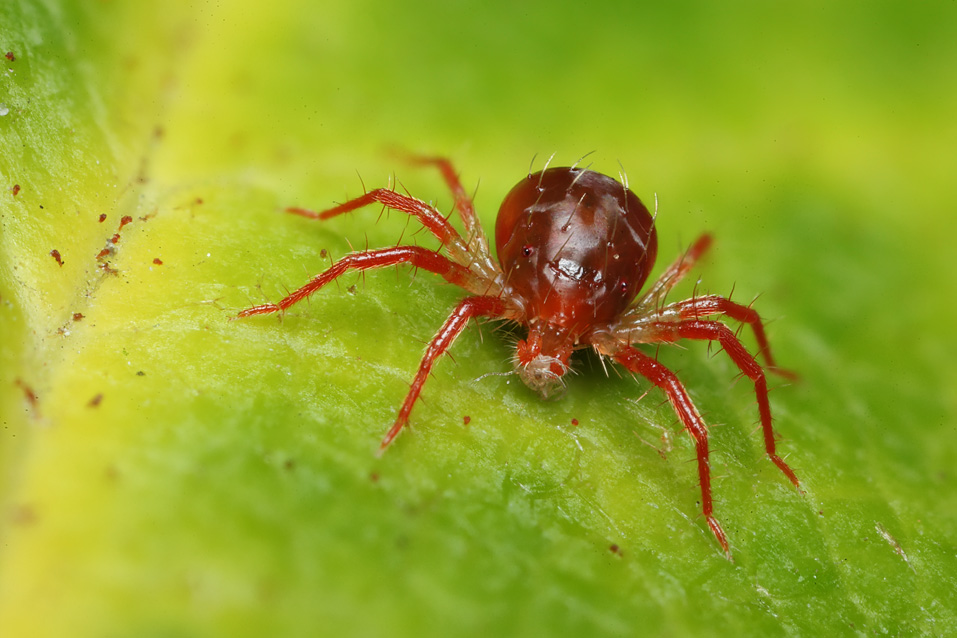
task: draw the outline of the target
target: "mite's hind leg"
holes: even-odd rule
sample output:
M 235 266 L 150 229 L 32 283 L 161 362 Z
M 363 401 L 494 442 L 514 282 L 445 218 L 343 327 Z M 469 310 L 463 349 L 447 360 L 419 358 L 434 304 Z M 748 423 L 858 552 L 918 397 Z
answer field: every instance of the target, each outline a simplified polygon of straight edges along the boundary
M 473 201 L 467 194 L 453 166 L 447 158 L 431 156 L 411 155 L 404 155 L 406 159 L 414 164 L 435 166 L 440 172 L 455 200 L 455 207 L 464 223 L 466 231 L 467 242 L 471 251 L 490 263 L 494 263 L 490 251 L 487 237 L 477 217 Z
M 623 317 L 626 321 L 631 316 L 639 317 L 647 314 L 660 305 L 669 291 L 682 280 L 711 245 L 713 241 L 711 234 L 703 234 L 690 246 L 688 250 L 666 269 Z
M 468 255 L 468 248 L 461 236 L 442 214 L 433 207 L 413 197 L 401 194 L 387 188 L 380 188 L 368 192 L 361 196 L 329 209 L 319 212 L 297 207 L 286 208 L 287 212 L 313 219 L 325 220 L 366 206 L 373 203 L 379 203 L 391 209 L 406 213 L 415 217 L 446 246 L 457 261 L 461 261 L 459 255 Z
M 770 371 L 787 378 L 794 379 L 798 377 L 794 372 L 778 367 L 773 357 L 760 315 L 751 307 L 739 304 L 719 295 L 706 295 L 673 303 L 661 309 L 659 315 L 665 320 L 673 316 L 683 320 L 692 319 L 699 319 L 711 316 L 722 315 L 751 326 L 758 344 L 758 352 L 764 359 Z

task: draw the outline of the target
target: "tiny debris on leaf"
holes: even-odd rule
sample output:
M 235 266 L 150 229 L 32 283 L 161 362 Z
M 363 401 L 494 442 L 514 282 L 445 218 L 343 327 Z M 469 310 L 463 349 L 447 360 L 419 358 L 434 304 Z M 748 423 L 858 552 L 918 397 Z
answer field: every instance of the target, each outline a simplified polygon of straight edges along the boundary
M 34 390 L 21 379 L 17 378 L 13 383 L 22 390 L 25 398 L 29 405 L 34 409 L 36 409 L 38 405 L 38 397 Z

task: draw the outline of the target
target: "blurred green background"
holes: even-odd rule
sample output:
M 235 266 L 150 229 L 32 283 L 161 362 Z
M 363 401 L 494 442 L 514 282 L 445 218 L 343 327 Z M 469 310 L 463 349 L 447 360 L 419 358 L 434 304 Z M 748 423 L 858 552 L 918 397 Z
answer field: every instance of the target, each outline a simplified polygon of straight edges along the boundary
M 418 635 L 952 635 L 957 632 L 957 346 L 952 332 L 957 124 L 957 7 L 952 3 L 427 3 L 352 2 L 96 3 L 15 0 L 0 7 L 0 190 L 0 636 Z M 399 215 L 370 210 L 322 224 L 279 214 L 289 204 L 320 208 L 396 179 L 412 193 L 449 211 L 451 199 L 437 174 L 398 161 L 395 148 L 451 156 L 489 228 L 503 194 L 533 166 L 570 164 L 589 151 L 593 169 L 615 175 L 623 167 L 636 194 L 659 207 L 660 268 L 705 229 L 718 241 L 699 269 L 697 289 L 757 301 L 781 363 L 802 373 L 802 381 L 771 392 L 781 447 L 807 489 L 799 495 L 763 456 L 752 390 L 723 355 L 700 344 L 660 351 L 661 359 L 679 372 L 712 428 L 715 510 L 731 541 L 735 562 L 727 562 L 700 517 L 692 445 L 661 396 L 643 382 L 611 373 L 585 356 L 564 400 L 546 404 L 501 372 L 509 370 L 510 345 L 490 326 L 469 329 L 436 369 L 406 431 L 381 460 L 373 452 L 395 415 L 424 347 L 462 293 L 425 273 L 389 270 L 348 277 L 277 319 L 227 320 L 243 307 L 278 298 L 354 247 L 432 242 Z

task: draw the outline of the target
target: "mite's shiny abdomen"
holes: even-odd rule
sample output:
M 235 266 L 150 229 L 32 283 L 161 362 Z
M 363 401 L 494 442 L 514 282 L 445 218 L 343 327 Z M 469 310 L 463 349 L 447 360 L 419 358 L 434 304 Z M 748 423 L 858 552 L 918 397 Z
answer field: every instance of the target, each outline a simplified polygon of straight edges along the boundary
M 636 196 L 613 178 L 587 170 L 575 168 L 553 168 L 529 176 L 514 187 L 503 201 L 496 222 L 496 241 L 498 256 L 510 287 L 525 303 L 529 321 L 539 318 L 576 335 L 616 318 L 638 294 L 654 263 L 657 250 L 657 238 L 652 215 Z

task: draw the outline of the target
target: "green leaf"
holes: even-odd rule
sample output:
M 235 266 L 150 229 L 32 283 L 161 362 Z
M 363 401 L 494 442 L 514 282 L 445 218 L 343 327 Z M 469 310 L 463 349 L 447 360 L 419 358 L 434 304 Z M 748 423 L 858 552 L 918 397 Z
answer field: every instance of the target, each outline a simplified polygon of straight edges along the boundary
M 343 3 L 336 7 L 289 1 L 193 7 L 191 3 L 81 3 L 19 0 L 0 5 L 0 104 L 0 503 L 0 635 L 708 635 L 954 634 L 957 630 L 957 403 L 952 308 L 953 166 L 957 22 L 953 7 L 904 5 L 787 7 L 750 3 L 556 5 Z M 803 378 L 771 392 L 780 445 L 807 490 L 798 494 L 764 456 L 751 387 L 723 353 L 699 344 L 660 350 L 661 360 L 678 371 L 712 428 L 715 507 L 735 553 L 727 562 L 700 515 L 693 446 L 658 391 L 583 356 L 562 401 L 542 402 L 510 375 L 510 340 L 491 323 L 469 329 L 436 367 L 408 429 L 381 459 L 374 452 L 400 405 L 424 347 L 463 293 L 428 274 L 389 270 L 345 277 L 283 316 L 230 321 L 240 309 L 284 295 L 354 247 L 431 242 L 401 215 L 371 209 L 323 223 L 280 214 L 290 204 L 319 209 L 393 180 L 447 212 L 452 200 L 439 176 L 396 159 L 393 148 L 451 156 L 489 229 L 502 195 L 533 166 L 570 164 L 592 149 L 593 169 L 615 175 L 624 166 L 633 191 L 658 206 L 661 268 L 705 229 L 716 233 L 716 248 L 674 298 L 706 290 L 751 302 L 767 319 L 777 358 Z

